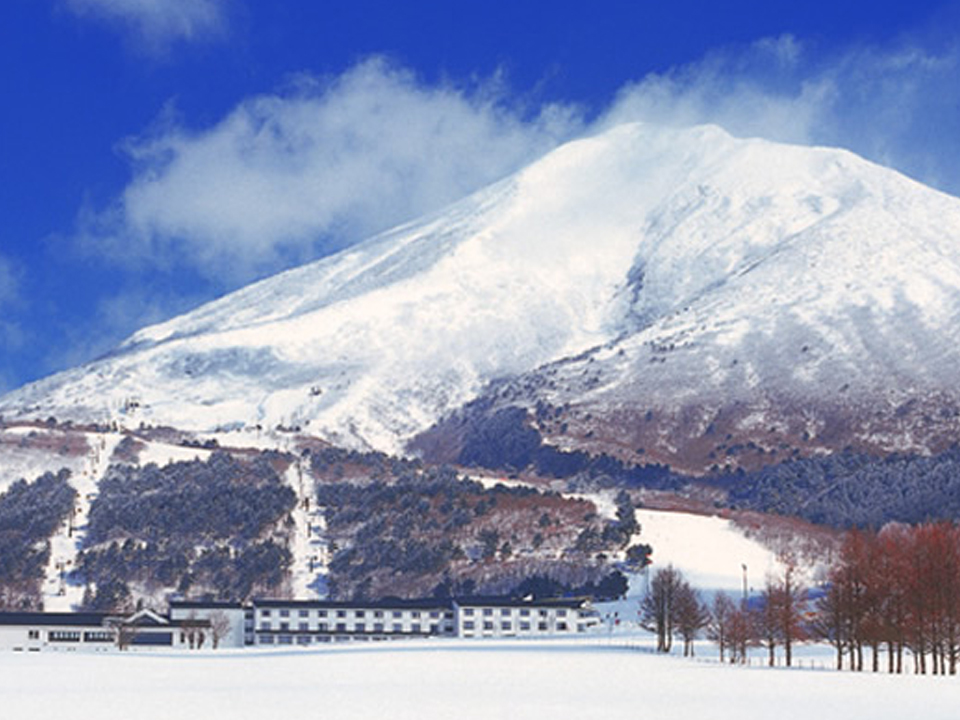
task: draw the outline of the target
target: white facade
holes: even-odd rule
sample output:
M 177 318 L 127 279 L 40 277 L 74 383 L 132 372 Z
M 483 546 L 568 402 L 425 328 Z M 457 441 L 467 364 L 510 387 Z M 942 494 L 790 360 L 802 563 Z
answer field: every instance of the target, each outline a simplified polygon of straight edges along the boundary
M 155 647 L 176 648 L 187 648 L 197 645 L 199 636 L 209 637 L 209 623 L 202 620 L 185 623 L 157 614 L 150 610 L 142 610 L 128 616 L 109 615 L 98 613 L 66 613 L 0 612 L 0 649 L 31 652 L 44 650 L 71 651 L 81 650 L 140 649 Z
M 519 601 L 513 602 L 464 600 L 456 603 L 456 636 L 470 638 L 495 637 L 561 636 L 587 632 L 599 624 L 599 619 L 594 611 L 584 604 L 573 601 L 561 603 L 544 603 Z
M 176 621 L 204 621 L 210 623 L 210 643 L 214 642 L 214 634 L 219 636 L 216 641 L 217 647 L 242 647 L 250 642 L 252 627 L 247 623 L 247 618 L 251 611 L 238 603 L 172 602 L 170 606 L 170 619 Z
M 587 632 L 599 625 L 599 618 L 586 601 L 561 599 L 541 600 L 517 600 L 501 598 L 391 600 L 353 603 L 324 601 L 256 600 L 249 604 L 183 601 L 171 602 L 169 617 L 145 609 L 127 617 L 87 613 L 0 613 L 0 648 L 26 651 L 59 650 L 159 647 L 186 649 L 213 649 L 215 632 L 218 636 L 217 647 L 270 646 L 306 646 L 334 641 L 380 640 L 419 637 L 506 638 L 573 635 Z

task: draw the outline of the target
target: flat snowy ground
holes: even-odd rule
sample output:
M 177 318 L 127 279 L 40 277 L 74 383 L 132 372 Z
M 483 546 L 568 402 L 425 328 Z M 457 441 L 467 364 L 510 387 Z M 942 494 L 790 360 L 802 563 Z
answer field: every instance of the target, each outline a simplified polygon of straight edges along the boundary
M 721 666 L 712 659 L 691 660 L 653 655 L 646 640 L 614 640 L 514 642 L 407 642 L 282 652 L 238 651 L 174 655 L 160 654 L 0 653 L 0 706 L 4 718 L 136 719 L 169 718 L 290 719 L 313 718 L 441 719 L 500 718 L 518 719 L 655 718 L 819 720 L 842 718 L 953 720 L 960 712 L 960 678 L 853 674 L 824 670 Z

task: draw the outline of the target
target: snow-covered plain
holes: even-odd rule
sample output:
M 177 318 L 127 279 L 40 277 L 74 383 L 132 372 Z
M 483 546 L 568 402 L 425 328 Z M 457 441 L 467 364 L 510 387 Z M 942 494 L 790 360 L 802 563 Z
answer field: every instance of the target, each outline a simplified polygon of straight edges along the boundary
M 870 675 L 821 670 L 723 666 L 711 659 L 689 660 L 654 655 L 647 642 L 595 639 L 588 642 L 404 642 L 288 652 L 241 651 L 174 655 L 168 654 L 0 653 L 0 703 L 4 717 L 38 720 L 57 718 L 116 720 L 184 717 L 209 719 L 358 718 L 429 720 L 434 718 L 535 720 L 635 718 L 708 718 L 712 720 L 869 718 L 873 720 L 899 720 L 916 717 L 932 720 L 956 719 L 960 700 L 960 679 L 947 677 Z

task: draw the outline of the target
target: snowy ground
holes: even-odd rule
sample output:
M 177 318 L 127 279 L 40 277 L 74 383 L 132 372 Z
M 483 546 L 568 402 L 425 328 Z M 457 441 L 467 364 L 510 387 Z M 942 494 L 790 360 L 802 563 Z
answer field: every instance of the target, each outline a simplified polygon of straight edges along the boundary
M 960 701 L 960 678 L 842 673 L 825 670 L 722 666 L 712 661 L 656 656 L 646 643 L 594 640 L 590 642 L 406 642 L 281 652 L 238 651 L 203 654 L 80 654 L 76 653 L 0 654 L 0 703 L 5 717 L 41 720 L 52 718 L 115 720 L 190 717 L 210 719 L 318 718 L 441 719 L 579 720 L 639 717 L 726 720 L 864 718 L 890 720 L 922 716 L 926 720 L 955 719 Z

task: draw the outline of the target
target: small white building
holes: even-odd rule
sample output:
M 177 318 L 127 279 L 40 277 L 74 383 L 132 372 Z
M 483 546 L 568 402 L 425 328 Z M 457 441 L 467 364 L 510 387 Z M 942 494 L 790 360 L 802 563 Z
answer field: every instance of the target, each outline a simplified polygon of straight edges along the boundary
M 77 650 L 138 649 L 151 647 L 184 648 L 199 647 L 209 639 L 210 623 L 204 620 L 188 621 L 173 620 L 146 608 L 128 616 L 100 613 L 0 612 L 0 649 L 33 652 L 43 650 L 73 651 Z

